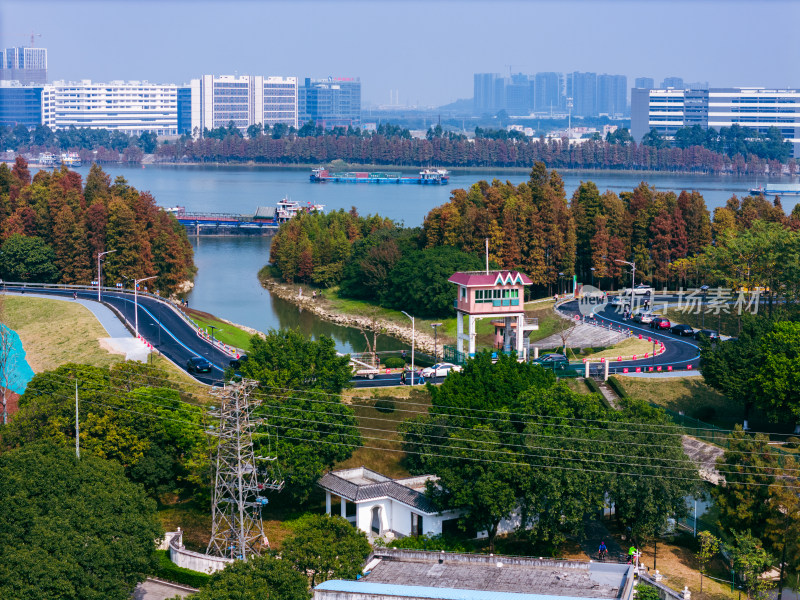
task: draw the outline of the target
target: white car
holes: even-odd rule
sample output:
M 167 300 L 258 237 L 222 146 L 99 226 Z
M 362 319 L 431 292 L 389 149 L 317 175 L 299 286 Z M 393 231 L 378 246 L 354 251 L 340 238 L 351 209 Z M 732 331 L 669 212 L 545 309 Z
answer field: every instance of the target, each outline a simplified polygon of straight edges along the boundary
M 643 295 L 648 294 L 652 296 L 654 293 L 654 289 L 650 286 L 646 284 L 640 284 L 634 287 L 633 293 L 636 295 Z
M 422 369 L 422 376 L 426 378 L 435 377 L 443 377 L 448 375 L 452 371 L 458 372 L 462 370 L 462 367 L 450 363 L 442 362 L 426 368 Z

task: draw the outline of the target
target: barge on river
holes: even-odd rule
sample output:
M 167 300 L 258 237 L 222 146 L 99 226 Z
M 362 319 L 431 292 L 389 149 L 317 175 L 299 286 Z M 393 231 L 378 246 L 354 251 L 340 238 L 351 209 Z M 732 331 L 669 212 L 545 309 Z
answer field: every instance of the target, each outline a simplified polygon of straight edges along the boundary
M 341 183 L 413 184 L 430 185 L 445 185 L 449 183 L 449 173 L 446 169 L 434 168 L 422 169 L 417 176 L 404 176 L 398 172 L 349 172 L 333 173 L 323 168 L 312 169 L 310 181 L 314 183 L 328 182 Z
M 276 207 L 261 206 L 252 214 L 217 213 L 203 212 L 187 212 L 185 207 L 179 206 L 163 209 L 175 216 L 179 223 L 185 227 L 188 235 L 272 235 L 277 232 L 281 223 L 288 221 L 296 215 L 301 213 L 324 212 L 324 205 L 307 203 L 303 204 L 285 198 L 278 202 Z
M 751 195 L 767 195 L 790 196 L 795 196 L 800 195 L 800 184 L 769 184 L 765 187 L 759 186 L 750 189 L 749 191 Z

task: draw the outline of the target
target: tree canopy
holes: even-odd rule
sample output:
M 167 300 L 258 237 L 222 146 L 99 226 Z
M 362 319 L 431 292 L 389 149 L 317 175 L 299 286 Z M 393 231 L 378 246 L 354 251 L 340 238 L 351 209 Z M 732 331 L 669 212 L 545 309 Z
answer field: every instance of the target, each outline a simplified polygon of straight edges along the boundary
M 149 572 L 155 543 L 162 533 L 155 511 L 155 503 L 146 497 L 142 487 L 128 481 L 119 465 L 87 453 L 77 460 L 73 450 L 50 443 L 42 443 L 8 451 L 0 455 L 0 500 L 4 513 L 0 526 L 0 597 L 18 600 L 73 600 L 77 598 L 102 598 L 110 600 L 128 600 L 134 587 Z
M 247 562 L 237 561 L 212 575 L 209 582 L 197 593 L 190 596 L 191 600 L 310 600 L 311 594 L 309 590 L 307 577 L 294 569 L 289 562 L 269 555 L 249 559 Z
M 293 535 L 284 542 L 281 557 L 294 566 L 299 572 L 311 574 L 311 586 L 331 578 L 344 579 L 355 579 L 361 572 L 362 564 L 369 554 L 371 546 L 363 532 L 353 526 L 345 519 L 339 516 L 317 515 L 306 515 L 294 527 Z

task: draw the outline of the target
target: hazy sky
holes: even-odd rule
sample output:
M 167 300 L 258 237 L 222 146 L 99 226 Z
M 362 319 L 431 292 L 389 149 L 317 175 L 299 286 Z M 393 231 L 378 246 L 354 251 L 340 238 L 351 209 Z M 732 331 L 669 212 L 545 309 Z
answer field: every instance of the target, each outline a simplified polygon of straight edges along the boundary
M 0 46 L 28 45 L 30 30 L 41 34 L 35 45 L 48 48 L 49 79 L 79 80 L 144 79 L 155 82 L 185 82 L 204 73 L 361 77 L 364 103 L 389 103 L 390 90 L 398 90 L 401 104 L 439 105 L 461 98 L 472 98 L 473 72 L 491 72 L 586 71 L 627 74 L 631 86 L 635 76 L 651 76 L 658 81 L 672 74 L 690 81 L 709 81 L 712 86 L 800 86 L 800 43 L 796 29 L 800 19 L 800 0 L 703 0 L 675 1 L 640 0 L 472 1 L 467 0 L 393 1 L 295 1 L 103 0 L 88 1 L 2 0 L 0 7 Z

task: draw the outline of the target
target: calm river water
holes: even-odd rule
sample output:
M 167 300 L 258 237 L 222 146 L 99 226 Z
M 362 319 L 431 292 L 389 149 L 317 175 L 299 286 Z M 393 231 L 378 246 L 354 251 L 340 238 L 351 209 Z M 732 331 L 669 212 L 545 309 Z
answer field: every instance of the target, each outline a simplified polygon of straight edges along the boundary
M 120 175 L 137 189 L 151 191 L 160 207 L 185 206 L 188 211 L 252 214 L 257 206 L 271 206 L 284 197 L 304 203 L 324 204 L 328 210 L 357 208 L 360 214 L 378 213 L 409 226 L 419 226 L 430 209 L 447 202 L 452 189 L 469 186 L 476 181 L 498 179 L 519 183 L 528 179 L 526 174 L 478 172 L 453 174 L 448 186 L 329 184 L 310 184 L 307 169 L 295 169 L 235 166 L 168 166 L 126 167 L 113 165 L 104 167 L 113 179 Z M 360 332 L 324 322 L 269 294 L 258 283 L 257 272 L 268 260 L 271 239 L 266 237 L 192 238 L 198 270 L 194 288 L 189 297 L 190 306 L 263 331 L 273 328 L 298 328 L 307 335 L 317 336 L 321 334 L 332 336 L 342 351 L 364 351 L 365 343 Z M 593 180 L 601 191 L 608 189 L 617 192 L 630 190 L 645 179 L 659 190 L 696 190 L 702 193 L 710 210 L 725 203 L 732 194 L 745 195 L 755 181 L 729 176 L 571 172 L 562 174 L 569 197 L 581 181 Z M 398 349 L 402 342 L 386 338 L 381 341 L 381 349 Z M 85 177 L 89 167 L 76 169 Z M 790 212 L 793 203 L 785 202 L 783 207 Z

